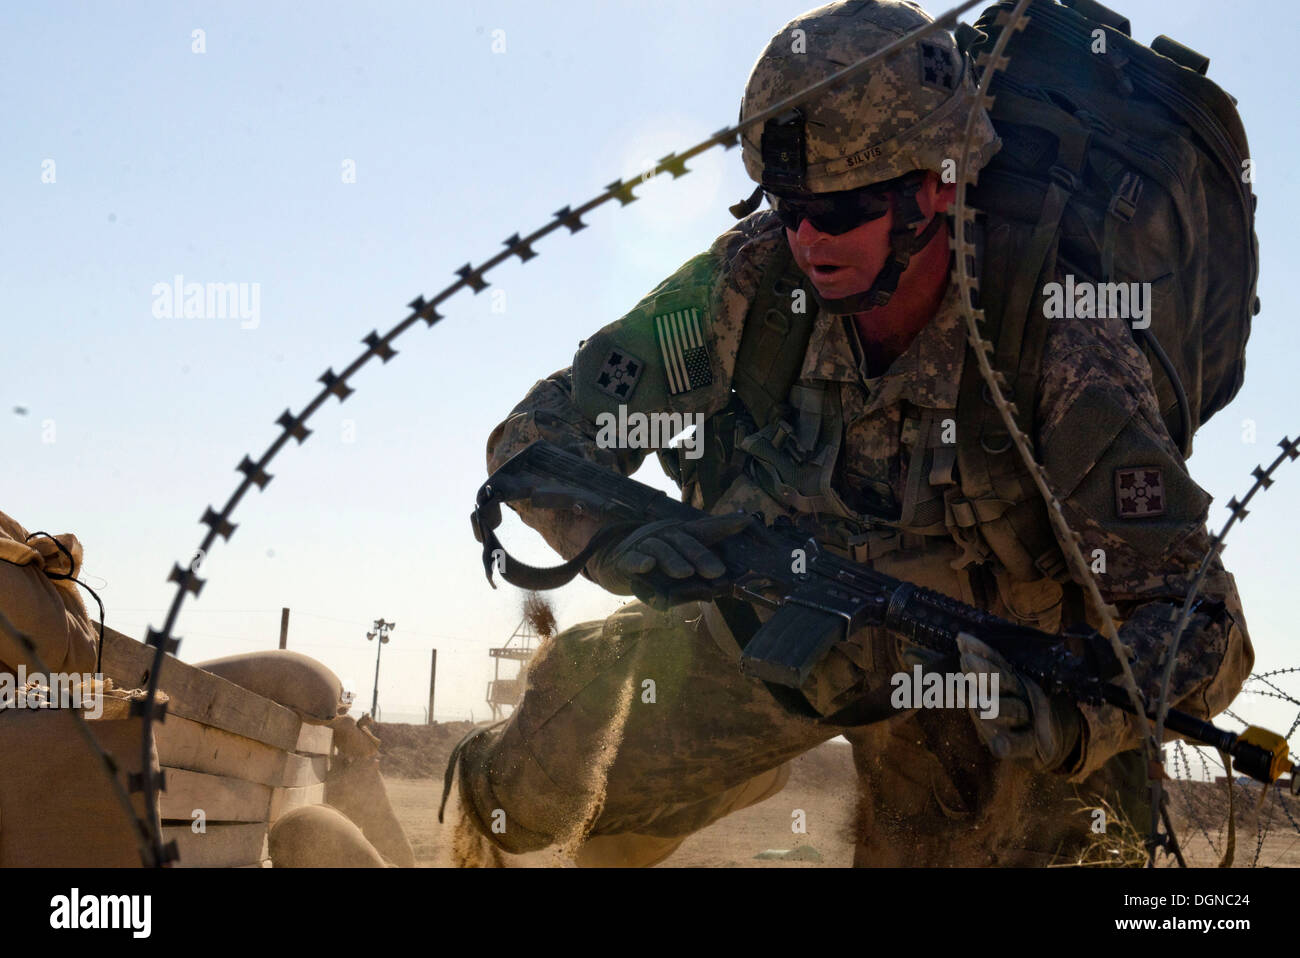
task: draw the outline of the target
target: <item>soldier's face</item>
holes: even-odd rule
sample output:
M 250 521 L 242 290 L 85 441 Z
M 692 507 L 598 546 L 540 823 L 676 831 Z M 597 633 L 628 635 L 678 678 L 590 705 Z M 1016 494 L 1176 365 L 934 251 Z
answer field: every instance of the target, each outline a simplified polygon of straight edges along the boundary
M 838 299 L 864 292 L 869 289 L 890 255 L 889 233 L 893 225 L 893 210 L 884 216 L 838 235 L 820 232 L 805 218 L 796 230 L 786 229 L 786 236 L 796 264 L 812 281 L 820 295 L 826 299 Z M 916 198 L 927 222 L 936 212 L 946 211 L 955 198 L 956 185 L 940 183 L 937 174 L 929 173 Z M 918 232 L 926 226 L 924 221 L 917 228 Z

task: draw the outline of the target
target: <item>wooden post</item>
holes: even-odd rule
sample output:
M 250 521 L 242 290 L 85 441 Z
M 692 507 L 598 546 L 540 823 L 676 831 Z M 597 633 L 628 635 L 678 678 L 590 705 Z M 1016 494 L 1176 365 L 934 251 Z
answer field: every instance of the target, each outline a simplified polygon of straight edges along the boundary
M 436 680 L 437 651 L 435 647 L 432 651 L 428 707 L 428 719 L 427 724 L 435 724 L 434 715 L 435 684 Z
M 287 649 L 287 644 L 288 629 L 290 609 L 283 606 L 281 616 L 279 644 L 279 649 Z

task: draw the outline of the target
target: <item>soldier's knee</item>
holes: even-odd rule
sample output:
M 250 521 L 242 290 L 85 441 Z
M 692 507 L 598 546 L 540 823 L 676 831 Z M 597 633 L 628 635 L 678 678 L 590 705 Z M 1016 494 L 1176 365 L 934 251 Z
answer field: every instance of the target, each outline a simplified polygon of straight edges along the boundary
M 510 724 L 502 726 L 474 729 L 453 751 L 446 774 L 444 804 L 454 779 L 458 786 L 460 813 L 473 829 L 502 850 L 512 854 L 521 854 L 542 849 L 556 841 L 564 827 L 566 803 L 526 749 L 520 749 Z

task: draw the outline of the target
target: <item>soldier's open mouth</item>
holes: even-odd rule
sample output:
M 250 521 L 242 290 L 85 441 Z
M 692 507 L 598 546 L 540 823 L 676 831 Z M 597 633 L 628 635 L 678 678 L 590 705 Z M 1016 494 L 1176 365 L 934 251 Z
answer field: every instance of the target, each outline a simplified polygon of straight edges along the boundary
M 813 264 L 811 268 L 815 275 L 829 275 L 843 268 L 838 265 L 829 265 Z

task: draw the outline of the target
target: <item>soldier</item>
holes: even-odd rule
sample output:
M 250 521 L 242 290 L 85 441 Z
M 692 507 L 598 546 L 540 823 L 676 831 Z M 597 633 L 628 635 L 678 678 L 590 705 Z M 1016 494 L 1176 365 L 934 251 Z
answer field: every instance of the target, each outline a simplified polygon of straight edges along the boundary
M 688 502 L 715 515 L 695 522 L 651 524 L 595 554 L 584 573 L 615 595 L 628 595 L 655 568 L 681 581 L 716 581 L 724 568 L 710 547 L 739 530 L 744 514 L 791 518 L 830 550 L 1049 633 L 1097 616 L 1070 575 L 1038 494 L 1017 467 L 1014 448 L 991 449 L 980 424 L 991 408 L 968 349 L 952 269 L 948 215 L 956 188 L 938 175 L 961 153 L 967 116 L 978 110 L 975 164 L 981 167 L 1001 145 L 975 94 L 969 63 L 946 32 L 896 50 L 866 77 L 744 131 L 742 159 L 774 209 L 752 213 L 580 348 L 572 366 L 538 383 L 488 439 L 488 470 L 540 438 L 627 475 L 640 466 L 647 451 L 597 443 L 597 417 L 619 409 L 701 414 L 702 456 L 658 451 Z M 1071 858 L 1089 840 L 1086 807 L 1104 800 L 1144 824 L 1145 773 L 1135 723 L 1119 710 L 1051 700 L 986 646 L 963 645 L 962 670 L 995 672 L 1000 680 L 999 715 L 982 719 L 965 710 L 919 709 L 871 724 L 856 725 L 852 706 L 866 672 L 898 672 L 930 658 L 892 635 L 868 628 L 835 647 L 801 691 L 821 719 L 795 714 L 738 669 L 739 647 L 719 602 L 688 603 L 660 613 L 640 603 L 558 634 L 531 668 L 527 695 L 507 723 L 469 736 L 456 753 L 462 811 L 470 825 L 508 853 L 561 845 L 582 864 L 654 864 L 692 832 L 783 787 L 790 758 L 840 733 L 852 741 L 860 786 L 857 865 L 1040 865 Z M 1161 416 L 1150 368 L 1123 319 L 1039 321 L 1041 347 L 1029 336 L 1022 353 L 1037 360 L 1031 434 L 1086 556 L 1104 556 L 1103 596 L 1120 611 L 1134 672 L 1152 702 L 1174 612 L 1209 542 L 1204 527 L 1209 498 L 1192 480 Z M 741 115 L 749 117 L 930 21 L 915 5 L 897 0 L 853 0 L 813 9 L 776 35 L 753 68 Z M 1201 717 L 1230 703 L 1254 661 L 1233 581 L 1216 561 L 1179 654 L 1169 701 Z M 592 519 L 520 505 L 520 516 L 569 559 L 598 531 Z M 985 279 L 1012 272 L 1014 249 L 990 220 L 976 236 Z

